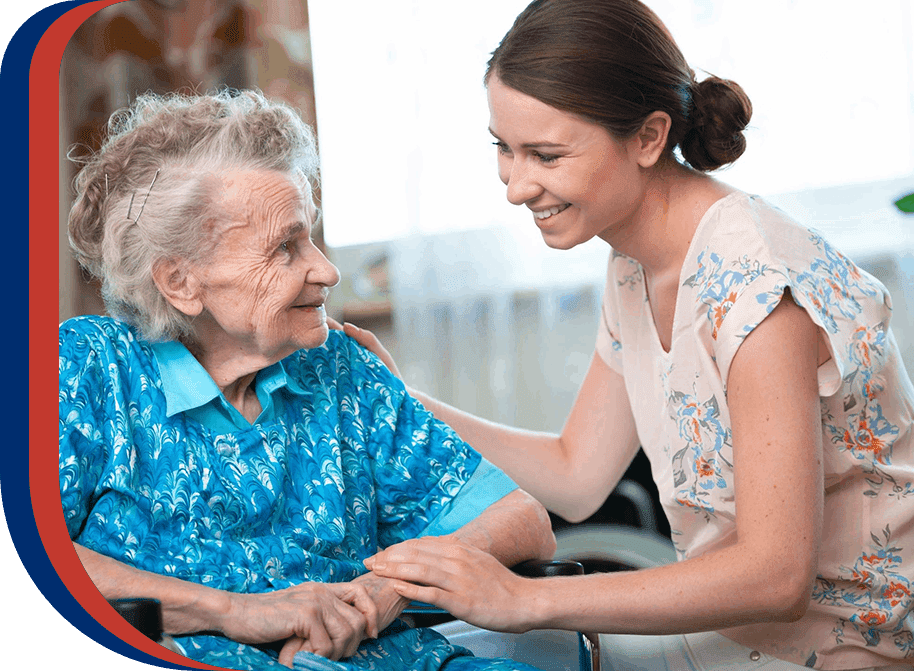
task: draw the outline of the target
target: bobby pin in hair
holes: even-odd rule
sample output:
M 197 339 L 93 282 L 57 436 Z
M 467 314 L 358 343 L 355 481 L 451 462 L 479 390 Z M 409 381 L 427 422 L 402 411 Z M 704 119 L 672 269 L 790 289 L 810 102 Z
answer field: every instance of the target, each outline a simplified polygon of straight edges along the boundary
M 136 219 L 132 220 L 134 224 L 137 224 L 144 209 L 149 196 L 159 174 L 158 168 L 148 190 L 143 203 L 137 215 Z M 133 193 L 128 208 L 127 218 L 130 219 L 133 204 L 136 192 Z

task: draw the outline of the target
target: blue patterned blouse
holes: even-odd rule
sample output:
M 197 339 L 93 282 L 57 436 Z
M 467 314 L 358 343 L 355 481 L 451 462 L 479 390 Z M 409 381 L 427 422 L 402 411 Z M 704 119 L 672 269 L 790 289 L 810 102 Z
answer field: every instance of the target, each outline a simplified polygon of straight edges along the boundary
M 108 317 L 78 317 L 61 324 L 59 331 L 59 423 L 60 493 L 70 538 L 83 546 L 137 568 L 235 592 L 268 592 L 308 581 L 347 582 L 365 571 L 361 561 L 381 548 L 418 536 L 450 533 L 517 486 L 423 408 L 372 354 L 334 330 L 322 347 L 299 351 L 259 373 L 254 383 L 264 411 L 251 425 L 224 398 L 212 379 L 182 344 L 150 344 L 139 339 L 131 327 Z M 394 627 L 377 642 L 366 642 L 352 660 L 337 668 L 392 669 L 437 669 L 450 658 L 448 668 L 499 668 L 499 661 L 471 659 L 432 632 Z M 177 637 L 189 657 L 227 668 L 250 669 L 278 667 L 274 652 L 210 635 Z M 296 662 L 302 669 L 322 661 L 301 653 Z

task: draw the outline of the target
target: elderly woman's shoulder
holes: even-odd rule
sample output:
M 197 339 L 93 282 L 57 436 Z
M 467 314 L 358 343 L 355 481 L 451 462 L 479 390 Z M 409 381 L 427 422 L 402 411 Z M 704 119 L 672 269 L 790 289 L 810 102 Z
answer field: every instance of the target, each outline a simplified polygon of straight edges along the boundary
M 318 347 L 300 350 L 284 360 L 284 365 L 289 369 L 311 370 L 324 371 L 334 377 L 353 375 L 361 379 L 371 379 L 380 378 L 386 383 L 392 383 L 395 387 L 399 381 L 393 377 L 378 357 L 341 331 L 330 330 L 327 340 Z
M 126 323 L 109 316 L 99 315 L 81 315 L 66 320 L 59 324 L 59 335 L 72 334 L 85 337 L 104 337 L 135 336 L 132 328 Z
M 121 352 L 134 351 L 144 348 L 145 344 L 132 326 L 124 322 L 108 316 L 92 315 L 83 315 L 66 320 L 59 325 L 59 344 L 61 356 L 75 348 L 79 350 L 112 350 Z

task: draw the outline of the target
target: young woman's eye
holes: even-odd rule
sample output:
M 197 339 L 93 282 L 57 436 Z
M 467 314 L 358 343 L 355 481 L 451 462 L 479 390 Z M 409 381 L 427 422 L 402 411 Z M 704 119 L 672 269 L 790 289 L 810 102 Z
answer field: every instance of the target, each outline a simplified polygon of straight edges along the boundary
M 545 154 L 538 152 L 533 152 L 535 157 L 542 163 L 547 164 L 552 163 L 558 160 L 559 156 L 555 155 Z
M 509 154 L 510 152 L 509 148 L 508 148 L 507 144 L 501 141 L 497 141 L 492 143 L 497 149 L 500 154 Z

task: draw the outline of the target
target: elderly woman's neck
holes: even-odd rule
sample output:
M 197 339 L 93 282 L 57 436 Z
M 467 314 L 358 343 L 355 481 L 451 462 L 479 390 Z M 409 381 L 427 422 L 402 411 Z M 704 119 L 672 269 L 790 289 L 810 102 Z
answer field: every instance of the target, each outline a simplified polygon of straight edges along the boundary
M 246 353 L 225 348 L 219 348 L 208 350 L 195 343 L 185 343 L 189 350 L 208 373 L 222 392 L 227 402 L 237 409 L 252 424 L 263 410 L 254 386 L 254 381 L 258 372 L 272 362 L 254 362 Z
M 262 407 L 253 384 L 257 372 L 239 378 L 225 387 L 220 386 L 227 401 L 241 413 L 243 417 L 253 424 L 262 411 Z

